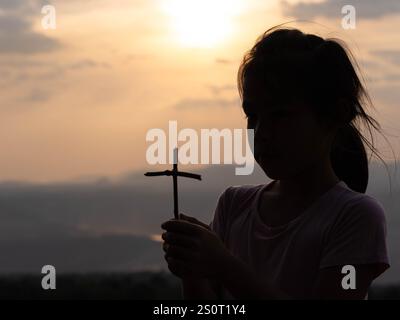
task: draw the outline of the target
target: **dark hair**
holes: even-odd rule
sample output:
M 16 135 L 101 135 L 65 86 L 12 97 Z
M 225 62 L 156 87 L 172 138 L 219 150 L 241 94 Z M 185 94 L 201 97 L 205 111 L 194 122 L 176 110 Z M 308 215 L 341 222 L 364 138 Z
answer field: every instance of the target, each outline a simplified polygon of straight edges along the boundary
M 364 111 L 366 106 L 372 106 L 371 100 L 356 71 L 358 66 L 352 54 L 340 40 L 331 38 L 325 39 L 313 34 L 306 34 L 296 29 L 284 28 L 277 26 L 268 30 L 258 38 L 255 45 L 245 55 L 238 71 L 238 89 L 242 100 L 245 89 L 245 81 L 251 80 L 261 85 L 261 90 L 268 93 L 269 98 L 278 99 L 280 103 L 294 99 L 306 102 L 313 110 L 319 119 L 328 126 L 335 128 L 336 134 L 332 144 L 331 153 L 331 162 L 336 175 L 352 189 L 358 192 L 365 193 L 368 183 L 368 160 L 364 144 L 384 163 L 377 150 L 374 146 L 372 127 L 380 133 L 381 129 L 379 123 Z M 369 132 L 371 142 L 364 137 L 360 131 L 361 122 L 365 124 Z

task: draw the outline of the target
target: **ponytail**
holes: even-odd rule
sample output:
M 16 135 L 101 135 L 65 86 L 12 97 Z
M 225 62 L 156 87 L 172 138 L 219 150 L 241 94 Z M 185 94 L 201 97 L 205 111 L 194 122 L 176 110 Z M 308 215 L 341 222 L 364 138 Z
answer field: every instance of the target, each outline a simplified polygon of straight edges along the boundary
M 367 188 L 369 172 L 368 167 L 368 160 L 365 148 L 359 132 L 351 123 L 349 123 L 338 129 L 331 148 L 331 163 L 334 171 L 340 180 L 343 180 L 350 189 L 361 193 L 365 193 Z

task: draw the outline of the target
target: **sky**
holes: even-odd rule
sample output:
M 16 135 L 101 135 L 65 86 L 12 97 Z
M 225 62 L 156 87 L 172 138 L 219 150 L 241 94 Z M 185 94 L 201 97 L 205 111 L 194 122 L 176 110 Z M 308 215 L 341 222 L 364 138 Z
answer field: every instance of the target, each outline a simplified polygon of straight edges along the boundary
M 344 30 L 341 24 L 341 7 L 349 2 L 340 0 L 310 1 L 211 0 L 99 0 L 95 1 L 59 0 L 0 0 L 0 167 L 0 253 L 0 272 L 32 272 L 49 260 L 60 266 L 61 271 L 128 270 L 163 266 L 158 240 L 160 223 L 171 216 L 171 194 L 169 178 L 162 179 L 156 184 L 143 176 L 143 172 L 157 169 L 146 162 L 146 133 L 155 127 L 168 131 L 168 121 L 176 119 L 179 128 L 246 128 L 236 84 L 237 71 L 244 53 L 251 48 L 257 37 L 271 26 L 294 20 L 314 21 L 291 23 L 303 30 L 340 38 L 346 41 L 358 60 L 375 107 L 371 112 L 381 124 L 397 158 L 400 153 L 399 135 L 400 63 L 400 2 L 396 0 L 354 0 L 350 2 L 356 9 L 356 30 Z M 187 166 L 187 170 L 203 173 L 203 181 L 182 181 L 181 208 L 204 221 L 210 221 L 219 195 L 230 184 L 265 183 L 266 179 L 257 166 L 253 176 L 236 177 L 231 166 Z M 390 194 L 385 170 L 373 164 L 369 190 L 387 209 L 389 241 L 394 259 L 393 267 L 382 280 L 388 282 L 399 281 L 400 256 L 396 244 L 399 240 L 400 219 L 398 215 L 400 204 L 394 195 L 400 191 L 397 184 Z M 56 10 L 56 29 L 43 29 L 41 7 L 52 4 Z M 377 135 L 379 149 L 388 163 L 394 159 L 390 149 Z
M 351 1 L 356 9 L 356 29 L 344 30 L 341 25 L 343 1 L 316 1 L 308 2 L 286 1 L 230 0 L 206 1 L 188 0 L 144 0 L 86 1 L 64 0 L 45 1 L 39 0 L 0 0 L 0 149 L 5 150 L 0 157 L 0 181 L 54 182 L 100 176 L 113 176 L 136 170 L 148 170 L 145 154 L 149 143 L 145 139 L 147 131 L 153 128 L 167 129 L 169 120 L 178 120 L 178 128 L 245 128 L 245 122 L 236 85 L 236 77 L 240 60 L 261 33 L 273 25 L 294 20 L 306 20 L 315 22 L 291 24 L 325 36 L 338 36 L 346 41 L 358 59 L 376 108 L 372 113 L 379 120 L 398 156 L 400 148 L 398 137 L 400 112 L 397 107 L 400 83 L 400 41 L 398 32 L 400 25 L 400 3 L 395 0 L 376 1 L 370 0 Z M 43 29 L 41 22 L 44 16 L 40 10 L 47 4 L 53 5 L 56 11 L 56 29 Z M 378 140 L 385 157 L 393 159 L 388 145 Z

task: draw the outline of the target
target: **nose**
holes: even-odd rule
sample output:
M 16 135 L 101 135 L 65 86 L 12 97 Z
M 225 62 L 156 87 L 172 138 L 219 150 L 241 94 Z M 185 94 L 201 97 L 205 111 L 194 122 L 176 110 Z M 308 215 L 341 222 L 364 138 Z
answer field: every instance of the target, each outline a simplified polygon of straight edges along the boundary
M 261 141 L 270 140 L 273 135 L 274 127 L 274 125 L 271 120 L 265 119 L 258 119 L 256 126 L 255 124 L 254 133 L 254 137 L 257 142 L 257 140 Z
M 270 153 L 276 153 L 277 151 L 278 138 L 275 131 L 276 129 L 272 119 L 265 119 L 256 123 L 254 130 L 254 141 L 256 154 L 267 152 Z

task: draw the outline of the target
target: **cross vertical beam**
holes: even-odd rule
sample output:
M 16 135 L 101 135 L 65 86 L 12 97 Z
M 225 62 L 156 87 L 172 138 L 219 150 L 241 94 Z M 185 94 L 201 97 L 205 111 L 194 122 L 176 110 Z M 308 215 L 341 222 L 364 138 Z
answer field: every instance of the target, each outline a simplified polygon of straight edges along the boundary
M 177 181 L 178 176 L 201 180 L 201 176 L 202 175 L 185 172 L 180 172 L 178 169 L 178 149 L 176 148 L 174 149 L 173 158 L 173 168 L 172 170 L 168 170 L 157 172 L 147 172 L 143 175 L 148 176 L 172 176 L 173 178 L 173 189 L 174 211 L 174 217 L 175 219 L 179 219 L 178 195 L 178 179 Z

